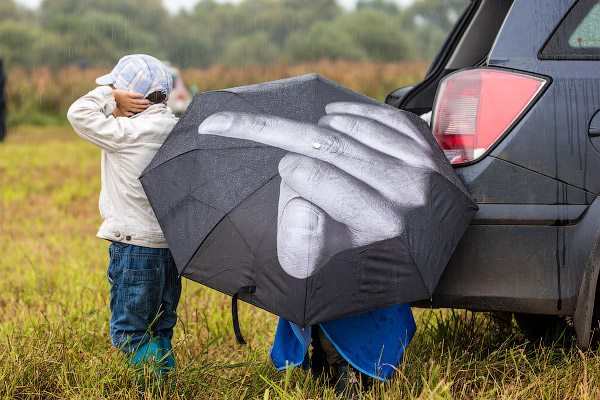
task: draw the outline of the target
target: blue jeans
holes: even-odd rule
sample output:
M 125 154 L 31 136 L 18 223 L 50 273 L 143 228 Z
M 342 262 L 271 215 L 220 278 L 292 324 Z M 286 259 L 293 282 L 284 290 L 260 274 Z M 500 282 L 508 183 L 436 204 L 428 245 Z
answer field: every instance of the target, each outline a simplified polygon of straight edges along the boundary
M 178 274 L 170 249 L 150 248 L 114 242 L 109 246 L 110 262 L 107 273 L 111 288 L 111 296 L 110 307 L 111 311 L 110 330 L 111 339 L 114 346 L 120 348 L 124 352 L 129 352 L 148 342 L 151 336 L 173 338 L 173 329 L 177 320 L 176 310 L 181 292 L 181 279 Z M 160 316 L 154 321 L 160 311 Z

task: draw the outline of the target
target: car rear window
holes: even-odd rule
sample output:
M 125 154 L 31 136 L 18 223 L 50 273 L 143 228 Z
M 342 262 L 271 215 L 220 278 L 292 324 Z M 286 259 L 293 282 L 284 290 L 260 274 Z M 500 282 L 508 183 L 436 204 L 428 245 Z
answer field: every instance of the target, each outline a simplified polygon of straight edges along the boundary
M 600 59 L 600 1 L 596 0 L 580 0 L 571 9 L 555 30 L 540 53 L 540 59 L 572 59 L 576 60 L 581 59 L 585 60 L 587 59 L 596 60 Z

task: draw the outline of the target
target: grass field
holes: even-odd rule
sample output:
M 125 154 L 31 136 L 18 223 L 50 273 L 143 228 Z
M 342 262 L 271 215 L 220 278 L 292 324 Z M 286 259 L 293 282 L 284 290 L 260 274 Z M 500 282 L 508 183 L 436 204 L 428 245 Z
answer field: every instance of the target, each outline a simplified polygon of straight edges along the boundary
M 312 381 L 308 374 L 299 370 L 278 373 L 270 363 L 268 353 L 274 335 L 277 317 L 246 304 L 240 304 L 241 326 L 249 345 L 237 346 L 231 327 L 230 298 L 186 280 L 179 309 L 180 321 L 177 325 L 174 340 L 179 371 L 176 388 L 165 386 L 138 393 L 135 376 L 126 366 L 125 358 L 111 346 L 108 332 L 109 310 L 109 287 L 106 277 L 108 243 L 94 237 L 100 221 L 97 209 L 100 151 L 76 136 L 68 125 L 54 127 L 13 129 L 0 147 L 0 275 L 2 282 L 0 293 L 0 398 L 31 399 L 140 399 L 153 398 L 176 399 L 299 399 L 334 398 L 332 388 Z M 596 352 L 581 353 L 576 349 L 569 330 L 560 342 L 548 345 L 528 343 L 512 324 L 499 324 L 488 315 L 446 310 L 415 310 L 418 330 L 405 355 L 405 362 L 391 382 L 374 386 L 364 397 L 370 399 L 600 399 L 600 354 Z

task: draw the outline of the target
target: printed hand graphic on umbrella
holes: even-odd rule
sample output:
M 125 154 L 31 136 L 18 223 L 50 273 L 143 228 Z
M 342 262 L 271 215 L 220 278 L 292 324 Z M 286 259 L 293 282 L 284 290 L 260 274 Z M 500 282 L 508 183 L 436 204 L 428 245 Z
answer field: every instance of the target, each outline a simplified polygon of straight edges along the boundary
M 399 236 L 404 228 L 404 217 L 409 210 L 427 203 L 428 175 L 433 171 L 441 172 L 434 161 L 440 154 L 432 154 L 437 148 L 424 122 L 413 115 L 384 106 L 362 103 L 337 102 L 329 104 L 317 125 L 305 123 L 269 115 L 238 112 L 219 112 L 208 117 L 198 128 L 199 133 L 250 140 L 290 151 L 279 163 L 279 173 L 281 177 L 277 233 L 277 248 L 279 261 L 283 269 L 294 278 L 304 279 L 316 273 L 339 252 Z

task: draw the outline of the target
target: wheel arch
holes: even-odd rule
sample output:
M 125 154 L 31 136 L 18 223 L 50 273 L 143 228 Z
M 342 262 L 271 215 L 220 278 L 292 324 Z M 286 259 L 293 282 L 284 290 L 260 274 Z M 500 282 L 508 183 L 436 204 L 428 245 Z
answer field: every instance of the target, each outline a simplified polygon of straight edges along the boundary
M 575 313 L 573 316 L 573 320 L 577 338 L 577 343 L 578 347 L 585 351 L 589 348 L 591 336 L 591 327 L 594 316 L 594 308 L 598 289 L 597 285 L 600 268 L 600 224 L 596 227 L 594 244 L 591 249 L 585 266 L 579 291 Z

